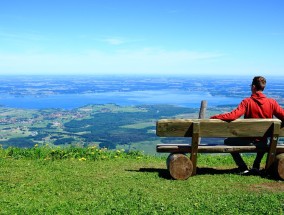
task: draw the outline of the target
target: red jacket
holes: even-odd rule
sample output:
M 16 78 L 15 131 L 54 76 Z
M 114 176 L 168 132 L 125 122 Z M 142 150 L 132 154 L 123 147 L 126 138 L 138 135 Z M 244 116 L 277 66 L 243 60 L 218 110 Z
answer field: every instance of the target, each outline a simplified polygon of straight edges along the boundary
M 212 119 L 220 119 L 226 121 L 231 121 L 236 119 L 244 115 L 244 118 L 273 118 L 273 115 L 274 116 L 283 121 L 284 121 L 284 109 L 280 107 L 280 105 L 275 100 L 271 98 L 267 98 L 263 93 L 259 91 L 251 95 L 251 97 L 243 99 L 241 103 L 238 106 L 238 107 L 231 112 L 217 115 L 210 117 Z

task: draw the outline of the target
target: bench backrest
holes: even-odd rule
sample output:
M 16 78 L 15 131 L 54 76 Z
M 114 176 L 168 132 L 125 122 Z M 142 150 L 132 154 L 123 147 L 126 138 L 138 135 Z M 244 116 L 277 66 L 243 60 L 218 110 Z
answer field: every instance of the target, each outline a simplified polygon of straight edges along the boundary
M 221 120 L 215 119 L 162 119 L 157 121 L 156 128 L 156 134 L 161 137 L 192 137 L 193 133 L 197 132 L 199 137 L 254 137 L 271 136 L 272 132 L 280 136 L 280 137 L 284 136 L 284 127 L 281 126 L 281 121 L 277 119 L 238 119 L 230 122 L 226 122 Z

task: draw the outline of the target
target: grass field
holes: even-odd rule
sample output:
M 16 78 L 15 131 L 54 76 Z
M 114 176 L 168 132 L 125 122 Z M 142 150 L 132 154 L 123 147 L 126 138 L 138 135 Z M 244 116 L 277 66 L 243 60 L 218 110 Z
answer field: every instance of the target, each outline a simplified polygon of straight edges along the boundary
M 171 179 L 166 169 L 165 158 L 146 156 L 138 152 L 126 153 L 122 151 L 111 151 L 94 148 L 80 149 L 54 149 L 46 147 L 29 149 L 0 149 L 0 214 L 284 214 L 284 182 L 257 176 L 245 176 L 229 173 L 228 169 L 235 168 L 230 156 L 219 156 L 203 155 L 199 156 L 199 174 L 184 181 L 177 181 Z M 252 163 L 254 157 L 244 157 L 248 163 Z

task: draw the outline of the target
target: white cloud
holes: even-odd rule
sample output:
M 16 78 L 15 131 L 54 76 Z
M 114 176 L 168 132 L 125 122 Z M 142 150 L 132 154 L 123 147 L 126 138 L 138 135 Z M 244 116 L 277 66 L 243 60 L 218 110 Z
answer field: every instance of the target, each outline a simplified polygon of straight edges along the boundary
M 120 45 L 125 43 L 125 41 L 123 39 L 119 38 L 105 38 L 107 39 L 103 39 L 103 41 L 111 45 Z
M 17 41 L 22 41 L 20 42 L 27 41 L 39 41 L 46 40 L 45 37 L 39 34 L 35 33 L 6 33 L 0 32 L 0 37 L 2 40 Z
M 99 74 L 114 73 L 118 74 L 121 73 L 173 73 L 171 72 L 182 73 L 191 70 L 198 69 L 200 66 L 204 68 L 208 67 L 208 63 L 216 60 L 225 56 L 221 53 L 216 52 L 194 52 L 185 50 L 177 51 L 172 51 L 149 48 L 138 50 L 118 50 L 112 53 L 95 50 L 91 50 L 82 54 L 43 54 L 27 53 L 15 55 L 11 54 L 0 53 L 0 74 L 7 73 L 37 74 L 56 73 L 76 73 L 80 74 L 85 73 Z
M 145 40 L 143 39 L 132 39 L 120 37 L 106 37 L 102 39 L 96 39 L 99 41 L 106 43 L 110 45 L 114 45 L 114 46 L 126 44 L 135 43 L 140 42 Z

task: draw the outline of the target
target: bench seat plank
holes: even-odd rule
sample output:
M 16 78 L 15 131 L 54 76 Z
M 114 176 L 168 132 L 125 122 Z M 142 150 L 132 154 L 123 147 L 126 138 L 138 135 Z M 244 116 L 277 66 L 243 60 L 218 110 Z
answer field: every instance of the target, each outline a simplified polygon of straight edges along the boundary
M 198 148 L 198 153 L 227 153 L 236 152 L 243 153 L 241 152 L 247 153 L 251 152 L 254 153 L 260 151 L 268 151 L 269 147 L 261 149 L 257 148 L 254 146 L 236 146 L 216 145 L 199 145 Z M 189 153 L 191 150 L 191 145 L 187 144 L 157 144 L 156 149 L 157 152 L 179 153 Z M 280 144 L 282 145 L 277 145 L 276 152 L 276 154 L 284 153 L 284 145 Z
M 264 134 L 264 130 L 268 132 L 272 130 L 274 122 L 280 127 L 279 136 L 284 136 L 284 127 L 281 128 L 281 121 L 277 119 L 238 119 L 230 122 L 226 122 L 221 120 L 215 119 L 162 119 L 157 121 L 156 128 L 156 132 L 157 136 L 164 137 L 192 137 L 193 131 L 193 123 L 200 123 L 200 131 L 199 136 L 202 137 L 261 137 L 268 134 Z

